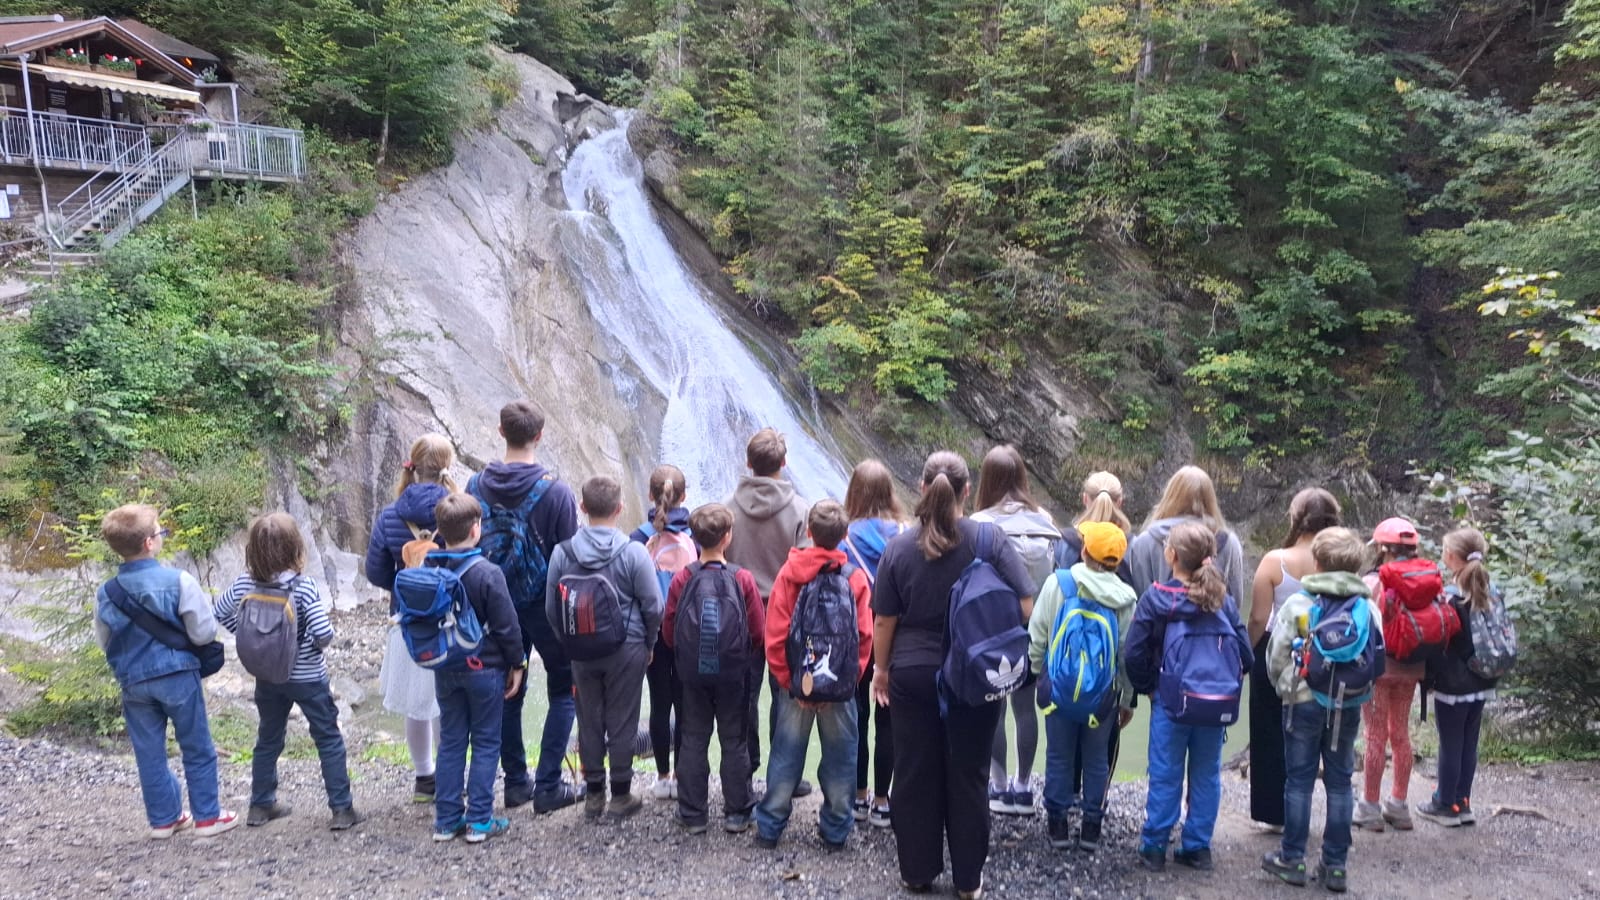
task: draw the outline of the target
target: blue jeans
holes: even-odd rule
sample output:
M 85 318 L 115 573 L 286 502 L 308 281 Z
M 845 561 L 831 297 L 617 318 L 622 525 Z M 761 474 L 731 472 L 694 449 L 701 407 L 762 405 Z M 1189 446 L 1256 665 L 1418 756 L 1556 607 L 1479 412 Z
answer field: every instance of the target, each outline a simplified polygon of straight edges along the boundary
M 186 670 L 126 685 L 122 689 L 122 704 L 128 735 L 134 752 L 148 824 L 157 828 L 174 823 L 182 814 L 182 792 L 168 765 L 166 738 L 167 724 L 170 719 L 180 748 L 191 810 L 196 821 L 210 821 L 220 814 L 217 756 L 210 734 L 200 677 L 197 670 Z
M 441 730 L 436 766 L 436 793 L 435 800 L 436 830 L 450 830 L 463 821 L 462 788 L 468 794 L 464 820 L 469 823 L 488 822 L 493 813 L 496 763 L 500 756 L 501 732 L 506 674 L 504 670 L 487 668 L 476 671 L 435 673 L 437 698 L 441 714 Z M 465 773 L 469 739 L 472 747 L 470 771 Z
M 819 832 L 827 843 L 839 845 L 846 841 L 854 824 L 851 806 L 854 794 L 857 742 L 856 708 L 853 701 L 820 704 L 812 709 L 803 708 L 787 691 L 779 690 L 773 699 L 774 729 L 767 767 L 767 791 L 754 813 L 759 834 L 765 839 L 778 840 L 787 825 L 792 809 L 792 794 L 803 773 L 813 721 L 819 732 L 822 758 L 817 773 L 824 799 L 820 814 Z
M 272 684 L 257 680 L 254 699 L 258 709 L 260 721 L 252 762 L 251 806 L 270 806 L 276 799 L 278 782 L 277 763 L 285 744 L 287 722 L 292 706 L 299 705 L 316 745 L 330 808 L 336 810 L 352 807 L 352 796 L 346 758 L 346 747 L 338 725 L 337 710 L 327 681 Z
M 1141 848 L 1166 850 L 1183 805 L 1185 773 L 1188 779 L 1187 808 L 1181 838 L 1181 850 L 1209 849 L 1221 799 L 1221 756 L 1226 728 L 1193 726 L 1176 723 L 1168 715 L 1159 701 L 1152 702 L 1148 755 L 1148 789 L 1146 819 L 1141 835 Z
M 1117 727 L 1115 720 L 1101 723 L 1098 728 L 1090 728 L 1089 724 L 1071 720 L 1062 713 L 1056 712 L 1044 716 L 1047 745 L 1045 763 L 1044 806 L 1050 818 L 1061 818 L 1080 803 L 1073 790 L 1073 774 L 1081 759 L 1083 786 L 1082 808 L 1085 821 L 1100 821 L 1103 817 L 1110 772 L 1109 752 L 1111 736 Z
M 1312 798 L 1319 762 L 1322 766 L 1327 803 L 1326 821 L 1323 830 L 1322 863 L 1330 867 L 1344 867 L 1350 846 L 1354 799 L 1352 785 L 1356 741 L 1361 719 L 1360 707 L 1330 712 L 1311 700 L 1285 708 L 1285 745 L 1286 779 L 1284 797 L 1285 823 L 1280 855 L 1286 860 L 1305 859 L 1308 840 Z
M 573 692 L 574 678 L 570 661 L 546 617 L 542 601 L 532 606 L 517 608 L 525 654 L 536 648 L 546 674 L 548 710 L 543 726 L 534 779 L 535 798 L 554 798 L 560 786 L 562 768 L 576 718 L 576 706 Z M 525 678 L 517 693 L 504 701 L 500 756 L 508 788 L 527 785 L 528 769 L 522 717 L 528 682 Z

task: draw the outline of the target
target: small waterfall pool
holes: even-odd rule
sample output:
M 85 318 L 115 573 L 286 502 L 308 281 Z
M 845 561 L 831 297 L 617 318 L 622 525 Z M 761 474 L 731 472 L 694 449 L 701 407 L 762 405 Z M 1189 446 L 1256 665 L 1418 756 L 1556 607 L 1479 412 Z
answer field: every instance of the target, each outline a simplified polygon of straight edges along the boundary
M 667 399 L 659 444 L 661 461 L 675 464 L 685 472 L 693 505 L 726 497 L 745 473 L 745 443 L 759 428 L 772 426 L 785 436 L 788 448 L 788 476 L 805 499 L 843 498 L 847 475 L 815 417 L 782 392 L 775 379 L 728 326 L 712 298 L 679 257 L 652 209 L 643 178 L 643 167 L 626 138 L 631 112 L 618 112 L 618 127 L 579 144 L 563 172 L 563 187 L 585 247 L 572 249 L 583 264 L 574 267 L 590 308 L 600 325 L 623 344 L 648 382 Z M 625 394 L 633 388 L 619 377 L 619 386 Z

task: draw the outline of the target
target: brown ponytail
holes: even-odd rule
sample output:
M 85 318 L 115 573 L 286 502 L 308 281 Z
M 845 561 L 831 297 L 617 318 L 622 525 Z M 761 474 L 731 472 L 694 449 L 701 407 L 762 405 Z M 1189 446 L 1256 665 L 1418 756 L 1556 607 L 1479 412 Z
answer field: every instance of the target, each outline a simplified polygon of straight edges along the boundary
M 414 440 L 397 483 L 395 495 L 398 500 L 408 486 L 418 483 L 439 483 L 452 492 L 456 492 L 457 488 L 448 471 L 454 463 L 454 450 L 449 438 L 437 433 L 428 433 Z
M 1454 575 L 1456 584 L 1473 611 L 1486 611 L 1491 603 L 1489 574 L 1482 561 L 1488 550 L 1484 536 L 1477 529 L 1465 528 L 1448 533 L 1443 540 L 1443 548 L 1466 562 Z
M 686 495 L 686 480 L 681 470 L 672 464 L 661 464 L 654 469 L 649 480 L 650 495 L 654 508 L 651 522 L 654 529 L 659 534 L 667 529 L 669 513 L 671 509 L 681 506 Z
M 1342 523 L 1342 510 L 1336 498 L 1323 488 L 1307 488 L 1297 493 L 1292 500 L 1289 509 L 1290 526 L 1288 535 L 1282 546 L 1288 548 L 1295 546 L 1302 537 L 1315 535 L 1328 528 L 1340 527 Z
M 922 494 L 915 511 L 921 527 L 918 538 L 918 545 L 926 559 L 933 560 L 943 556 L 960 543 L 961 537 L 958 521 L 963 511 L 963 495 L 968 486 L 970 477 L 968 466 L 960 456 L 950 451 L 938 451 L 927 457 L 922 476 Z
M 1174 573 L 1188 590 L 1191 601 L 1204 612 L 1215 612 L 1222 607 L 1226 594 L 1226 582 L 1212 559 L 1218 548 L 1215 534 L 1203 524 L 1191 521 L 1178 524 L 1170 532 L 1165 546 L 1173 551 L 1175 559 Z

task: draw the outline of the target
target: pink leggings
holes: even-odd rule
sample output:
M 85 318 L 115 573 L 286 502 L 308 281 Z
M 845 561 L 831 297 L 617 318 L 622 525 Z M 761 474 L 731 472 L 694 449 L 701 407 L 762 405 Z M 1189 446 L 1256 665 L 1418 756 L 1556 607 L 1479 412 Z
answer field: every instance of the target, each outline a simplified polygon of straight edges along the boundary
M 1419 679 L 1403 676 L 1383 675 L 1374 686 L 1373 698 L 1365 713 L 1365 752 L 1363 764 L 1364 798 L 1367 803 L 1378 804 L 1385 763 L 1385 748 L 1392 746 L 1394 772 L 1391 794 L 1396 800 L 1405 801 L 1413 764 L 1413 752 L 1409 734 L 1409 714 Z

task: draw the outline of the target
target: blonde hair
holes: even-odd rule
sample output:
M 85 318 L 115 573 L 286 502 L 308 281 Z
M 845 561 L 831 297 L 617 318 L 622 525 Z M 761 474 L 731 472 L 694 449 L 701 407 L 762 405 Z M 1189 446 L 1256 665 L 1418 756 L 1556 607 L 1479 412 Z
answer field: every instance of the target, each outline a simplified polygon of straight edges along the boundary
M 917 542 L 925 558 L 932 560 L 943 556 L 961 543 L 961 534 L 958 522 L 963 512 L 963 494 L 970 483 L 970 471 L 965 461 L 957 453 L 943 450 L 931 454 L 926 460 L 922 475 L 923 492 L 915 510 L 920 526 Z
M 114 552 L 125 559 L 138 556 L 145 552 L 145 542 L 156 533 L 159 514 L 153 506 L 142 504 L 126 504 L 110 511 L 102 518 L 101 535 Z
M 1090 474 L 1083 482 L 1082 493 L 1088 499 L 1083 510 L 1074 521 L 1074 525 L 1086 522 L 1107 522 L 1118 525 L 1125 533 L 1132 533 L 1131 522 L 1120 506 L 1123 499 L 1123 487 L 1118 477 L 1107 471 L 1101 471 Z
M 669 464 L 661 464 L 654 469 L 649 480 L 649 490 L 654 509 L 651 521 L 654 530 L 659 533 L 667 530 L 669 512 L 682 504 L 686 496 L 686 479 L 679 467 Z
M 1466 564 L 1454 574 L 1455 583 L 1474 611 L 1486 611 L 1491 603 L 1489 574 L 1482 561 L 1488 551 L 1486 540 L 1478 529 L 1462 528 L 1446 534 L 1442 543 L 1445 550 L 1461 558 Z
M 439 483 L 453 493 L 459 491 L 448 471 L 455 460 L 453 447 L 449 439 L 439 433 L 427 433 L 416 439 L 412 445 L 395 490 L 397 500 L 410 485 L 420 483 Z
M 1215 612 L 1222 607 L 1226 594 L 1226 584 L 1222 574 L 1212 559 L 1217 549 L 1216 535 L 1209 527 L 1197 522 L 1184 522 L 1175 526 L 1168 535 L 1166 547 L 1173 551 L 1175 559 L 1174 574 L 1185 586 L 1193 603 L 1204 612 Z
M 1350 529 L 1339 527 L 1329 527 L 1316 532 L 1310 547 L 1311 554 L 1319 570 L 1323 572 L 1360 572 L 1366 555 L 1366 548 L 1360 537 Z
M 1204 470 L 1196 466 L 1189 465 L 1181 468 L 1170 477 L 1157 504 L 1151 512 L 1145 527 L 1148 528 L 1157 521 L 1170 518 L 1189 517 L 1199 519 L 1211 531 L 1219 533 L 1228 527 L 1219 506 L 1213 481 Z
M 251 578 L 259 583 L 270 582 L 275 576 L 286 571 L 301 572 L 305 566 L 305 545 L 297 524 L 293 517 L 285 512 L 277 512 L 255 518 L 248 526 L 245 553 L 246 567 Z

